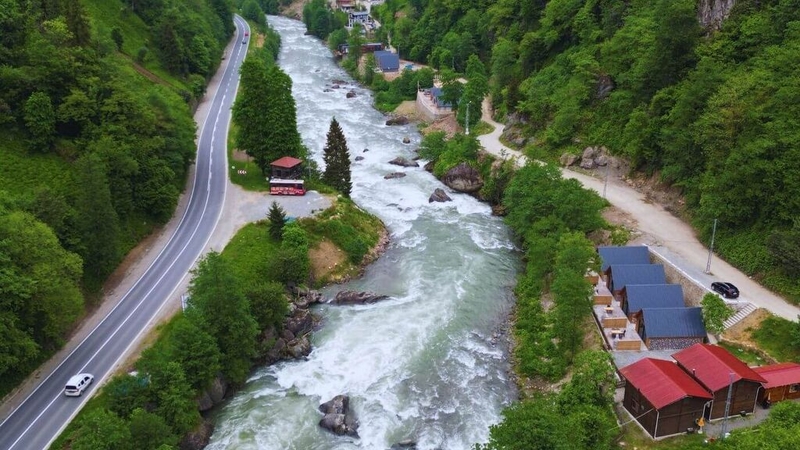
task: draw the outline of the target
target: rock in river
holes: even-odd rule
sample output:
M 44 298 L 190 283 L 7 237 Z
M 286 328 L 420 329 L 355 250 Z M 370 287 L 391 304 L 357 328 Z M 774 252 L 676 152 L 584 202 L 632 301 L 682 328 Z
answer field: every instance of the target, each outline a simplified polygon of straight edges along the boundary
M 371 304 L 389 297 L 385 295 L 380 295 L 374 292 L 368 291 L 340 291 L 331 302 L 332 304 L 341 305 L 350 305 Z
M 354 414 L 349 408 L 349 397 L 344 395 L 338 395 L 329 401 L 320 405 L 319 409 L 325 416 L 320 420 L 319 426 L 328 430 L 337 435 L 345 435 L 354 437 L 358 437 L 357 430 L 358 426 L 358 422 Z
M 412 161 L 407 159 L 403 157 L 397 157 L 390 161 L 389 160 L 389 164 L 397 165 L 403 167 L 419 167 L 419 165 L 416 161 Z
M 471 193 L 479 191 L 483 185 L 483 181 L 478 171 L 468 164 L 463 162 L 447 171 L 443 178 L 443 181 L 447 186 L 456 191 L 467 193 Z
M 390 173 L 384 176 L 384 179 L 393 179 L 405 177 L 407 175 L 403 172 L 392 172 L 394 173 Z
M 452 199 L 447 195 L 445 191 L 440 188 L 436 188 L 432 195 L 431 195 L 429 199 L 429 203 L 432 202 L 443 202 L 452 201 Z

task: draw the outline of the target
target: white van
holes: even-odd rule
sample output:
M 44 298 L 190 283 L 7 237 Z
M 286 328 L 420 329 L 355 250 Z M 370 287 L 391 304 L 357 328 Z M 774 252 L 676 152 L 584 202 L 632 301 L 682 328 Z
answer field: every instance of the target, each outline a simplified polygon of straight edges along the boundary
M 66 384 L 64 392 L 65 396 L 81 396 L 82 394 L 88 387 L 92 382 L 94 378 L 92 374 L 86 373 L 81 373 L 74 376 L 70 378 Z

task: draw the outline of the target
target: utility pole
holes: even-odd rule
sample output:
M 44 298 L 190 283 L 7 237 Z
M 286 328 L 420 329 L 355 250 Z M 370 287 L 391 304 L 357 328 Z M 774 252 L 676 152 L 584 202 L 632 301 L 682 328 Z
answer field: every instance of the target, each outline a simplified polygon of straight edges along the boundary
M 710 274 L 710 268 L 713 251 L 714 245 L 715 236 L 717 224 L 717 219 L 715 218 L 713 223 L 712 234 L 712 235 L 706 267 L 705 272 L 706 274 Z
M 471 102 L 468 102 L 466 112 L 466 128 L 465 135 L 469 135 L 469 109 Z
M 729 384 L 726 402 L 724 415 L 723 422 L 721 428 L 721 432 L 720 439 L 725 439 L 726 435 L 726 431 L 727 423 L 732 395 L 732 389 L 734 374 L 730 372 L 729 377 Z

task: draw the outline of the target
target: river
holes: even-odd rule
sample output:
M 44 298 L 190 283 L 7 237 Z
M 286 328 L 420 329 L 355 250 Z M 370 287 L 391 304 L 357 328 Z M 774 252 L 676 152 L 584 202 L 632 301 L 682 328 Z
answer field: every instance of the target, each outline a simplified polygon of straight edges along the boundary
M 270 16 L 269 23 L 282 37 L 279 65 L 292 78 L 299 130 L 314 159 L 323 167 L 322 152 L 331 118 L 335 116 L 344 131 L 352 159 L 362 155 L 365 159 L 352 164 L 353 198 L 358 205 L 381 218 L 390 230 L 391 244 L 383 256 L 367 268 L 362 278 L 323 290 L 328 297 L 343 289 L 370 290 L 392 297 L 374 305 L 339 307 L 323 305 L 315 309 L 324 319 L 322 329 L 314 333 L 312 354 L 304 361 L 285 362 L 256 370 L 243 388 L 220 411 L 209 449 L 292 449 L 303 450 L 355 449 L 384 450 L 404 439 L 416 440 L 419 449 L 465 450 L 488 439 L 490 425 L 499 422 L 501 410 L 517 397 L 508 375 L 509 364 L 503 338 L 494 344 L 493 335 L 501 328 L 513 303 L 512 290 L 520 263 L 508 229 L 499 218 L 491 216 L 489 207 L 464 194 L 450 193 L 452 203 L 428 203 L 428 198 L 435 188 L 444 186 L 421 168 L 403 169 L 386 163 L 399 155 L 410 159 L 421 138 L 414 125 L 385 127 L 386 118 L 372 107 L 372 93 L 354 84 L 349 76 L 336 65 L 324 43 L 304 34 L 305 26 L 299 21 Z M 319 428 L 318 406 L 338 394 L 348 394 L 360 422 L 359 438 L 337 437 Z M 333 80 L 346 80 L 347 86 L 323 93 Z M 408 173 L 404 178 L 385 180 L 383 175 L 399 170 Z M 353 99 L 344 97 L 351 88 L 357 94 Z M 410 138 L 411 144 L 402 144 L 403 137 Z

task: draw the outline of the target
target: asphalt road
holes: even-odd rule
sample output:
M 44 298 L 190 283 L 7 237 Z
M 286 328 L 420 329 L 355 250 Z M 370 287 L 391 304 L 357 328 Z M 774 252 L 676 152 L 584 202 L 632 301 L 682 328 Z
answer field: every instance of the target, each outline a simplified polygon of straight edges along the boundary
M 248 26 L 238 15 L 235 20 L 237 26 L 233 49 L 220 69 L 224 72 L 213 98 L 206 121 L 199 130 L 195 175 L 188 205 L 176 231 L 151 265 L 118 304 L 54 371 L 0 424 L 0 449 L 34 450 L 47 448 L 86 402 L 97 387 L 141 336 L 142 332 L 174 292 L 206 247 L 219 219 L 225 201 L 227 169 L 226 143 L 230 119 L 230 111 L 238 86 L 238 69 L 245 56 L 248 45 L 241 44 Z M 94 373 L 95 381 L 81 397 L 66 397 L 63 393 L 65 382 L 73 375 L 82 372 Z

